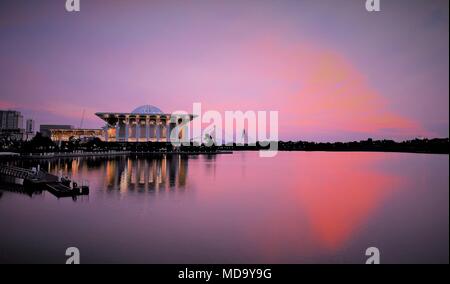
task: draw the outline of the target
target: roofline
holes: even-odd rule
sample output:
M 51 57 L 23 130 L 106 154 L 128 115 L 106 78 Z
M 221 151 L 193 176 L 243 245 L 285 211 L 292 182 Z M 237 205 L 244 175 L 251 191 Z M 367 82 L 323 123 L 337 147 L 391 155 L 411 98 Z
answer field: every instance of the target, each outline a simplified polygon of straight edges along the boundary
M 136 113 L 127 113 L 109 112 L 96 112 L 95 115 L 100 116 L 98 117 L 105 115 L 124 116 L 179 116 L 188 115 L 192 117 L 197 117 L 197 115 L 189 114 L 176 114 L 178 113 L 172 114 L 167 113 L 157 114 L 150 114 L 140 113 L 142 114 Z
M 100 131 L 104 129 L 98 128 L 73 128 L 69 129 L 65 128 L 53 128 L 48 130 L 55 131 Z
M 131 113 L 113 112 L 97 112 L 94 114 L 99 115 L 107 114 L 116 115 L 126 115 L 133 116 L 140 115 L 144 116 L 149 115 L 149 116 L 166 115 L 173 115 L 171 114 L 162 113 L 160 114 L 154 114 L 136 113 Z

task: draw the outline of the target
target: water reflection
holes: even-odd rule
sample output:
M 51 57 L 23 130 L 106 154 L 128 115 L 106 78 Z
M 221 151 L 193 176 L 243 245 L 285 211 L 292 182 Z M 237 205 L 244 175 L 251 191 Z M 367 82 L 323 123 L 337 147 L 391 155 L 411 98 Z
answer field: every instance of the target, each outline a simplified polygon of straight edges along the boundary
M 60 159 L 45 161 L 26 161 L 18 162 L 20 166 L 31 168 L 39 165 L 40 167 L 53 174 L 67 176 L 78 182 L 88 182 L 93 184 L 101 189 L 112 191 L 118 190 L 122 193 L 135 190 L 140 192 L 179 191 L 185 190 L 187 181 L 188 157 L 181 155 L 162 155 L 150 157 L 131 157 L 123 156 L 111 158 L 84 158 Z
M 4 256 L 22 258 L 16 251 L 22 245 L 15 240 L 32 232 L 35 241 L 36 263 L 46 259 L 59 261 L 59 254 L 51 255 L 51 249 L 58 245 L 62 249 L 74 242 L 88 252 L 84 257 L 86 262 L 165 263 L 201 263 L 214 262 L 237 263 L 364 263 L 366 247 L 377 246 L 383 253 L 383 263 L 421 262 L 425 263 L 448 262 L 448 156 L 386 153 L 366 153 L 282 152 L 272 159 L 261 159 L 256 152 L 238 152 L 232 155 L 196 156 L 119 157 L 104 159 L 65 159 L 49 161 L 27 161 L 28 166 L 36 166 L 36 162 L 52 173 L 63 173 L 78 181 L 89 180 L 91 189 L 88 202 L 74 202 L 64 199 L 56 202 L 53 196 L 44 194 L 36 201 L 0 189 L 0 228 L 9 228 L 0 249 L 5 251 Z M 48 243 L 48 254 L 43 258 L 41 243 Z M 44 218 L 35 219 L 36 213 Z M 29 230 L 35 227 L 41 230 Z
M 0 199 L 1 199 L 3 195 L 3 191 L 29 196 L 30 198 L 34 197 L 38 195 L 42 195 L 44 191 L 40 190 L 30 190 L 20 185 L 18 185 L 7 183 L 3 183 L 3 181 L 0 181 Z
M 291 163 L 296 165 L 294 169 L 282 168 L 289 178 L 279 183 L 285 188 L 281 191 L 288 196 L 278 200 L 283 202 L 269 217 L 268 223 L 275 224 L 278 231 L 290 236 L 297 236 L 291 242 L 288 250 L 304 254 L 312 246 L 328 252 L 337 252 L 348 244 L 378 212 L 376 211 L 395 194 L 401 193 L 403 188 L 408 185 L 408 181 L 382 167 L 384 160 L 382 155 L 375 155 L 371 153 L 360 153 L 343 158 L 339 153 L 314 153 L 314 155 L 307 155 L 297 156 Z M 272 242 L 277 239 L 269 238 L 265 246 L 273 248 L 278 246 L 280 250 L 285 249 L 281 242 Z M 400 156 L 391 155 L 391 164 Z M 290 218 L 285 218 L 289 211 Z
M 104 169 L 105 175 L 104 186 L 109 190 L 114 190 L 118 188 L 121 192 L 127 192 L 128 190 L 151 191 L 184 190 L 186 186 L 188 161 L 187 158 L 177 155 L 167 156 L 155 159 L 135 159 L 131 158 L 107 161 Z

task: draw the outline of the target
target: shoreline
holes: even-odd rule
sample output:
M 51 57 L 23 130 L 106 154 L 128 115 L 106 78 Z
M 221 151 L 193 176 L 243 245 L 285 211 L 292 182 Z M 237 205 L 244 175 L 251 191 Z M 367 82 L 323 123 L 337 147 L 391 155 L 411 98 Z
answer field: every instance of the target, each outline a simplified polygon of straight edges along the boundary
M 262 149 L 236 149 L 232 150 L 228 150 L 211 152 L 203 151 L 170 151 L 168 152 L 160 151 L 140 152 L 128 151 L 100 152 L 79 152 L 75 153 L 59 152 L 24 154 L 8 152 L 4 154 L 0 151 L 0 160 L 11 159 L 18 159 L 22 160 L 27 159 L 40 159 L 44 160 L 46 159 L 67 158 L 100 157 L 102 158 L 120 156 L 129 156 L 133 155 L 140 156 L 163 155 L 209 155 L 230 154 L 234 154 L 235 152 L 250 151 L 265 151 Z M 278 152 L 328 152 L 357 153 L 355 152 L 364 153 L 393 153 L 416 154 L 425 154 L 448 155 L 450 154 L 447 152 L 414 151 L 400 150 L 372 150 L 368 149 L 364 150 L 363 149 L 347 150 L 332 150 L 328 149 L 314 150 L 293 150 L 279 149 Z
M 0 151 L 0 160 L 3 159 L 44 159 L 67 158 L 90 157 L 108 157 L 119 156 L 142 155 L 142 156 L 149 155 L 206 155 L 229 154 L 233 154 L 233 151 L 224 151 L 208 152 L 204 151 L 198 152 L 182 151 L 184 152 L 176 151 L 163 152 L 159 151 L 143 152 L 123 151 L 119 151 L 115 152 L 86 152 L 72 153 L 62 152 L 56 153 L 56 152 L 36 154 L 25 154 L 21 155 L 18 153 L 10 153 L 13 155 L 1 155 Z

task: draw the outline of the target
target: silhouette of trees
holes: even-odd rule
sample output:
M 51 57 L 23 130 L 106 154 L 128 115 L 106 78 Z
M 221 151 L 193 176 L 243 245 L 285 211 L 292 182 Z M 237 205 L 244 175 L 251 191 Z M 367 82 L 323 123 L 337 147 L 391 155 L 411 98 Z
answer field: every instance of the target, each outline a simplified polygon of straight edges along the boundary
M 175 147 L 169 142 L 141 142 L 137 143 L 131 142 L 105 142 L 98 138 L 83 140 L 73 138 L 68 141 L 55 143 L 50 138 L 42 136 L 39 131 L 31 141 L 13 141 L 0 139 L 0 150 L 22 153 L 61 152 L 86 151 L 120 151 L 143 152 L 170 152 L 174 151 L 185 152 L 206 152 L 227 151 L 239 151 L 244 150 L 248 151 L 265 149 L 269 148 L 268 143 L 257 142 L 256 146 L 244 145 L 217 145 L 211 136 L 207 137 L 211 143 L 196 145 L 192 142 L 187 145 Z M 369 151 L 392 152 L 436 153 L 449 154 L 449 138 L 421 139 L 417 139 L 398 142 L 391 140 L 374 140 L 370 138 L 369 139 L 360 141 L 340 142 L 325 142 L 321 143 L 302 141 L 278 141 L 278 150 L 283 151 Z
M 56 149 L 56 144 L 48 137 L 43 136 L 40 132 L 37 132 L 35 136 L 29 141 L 23 143 L 22 151 L 31 153 L 34 152 L 43 152 L 52 151 Z

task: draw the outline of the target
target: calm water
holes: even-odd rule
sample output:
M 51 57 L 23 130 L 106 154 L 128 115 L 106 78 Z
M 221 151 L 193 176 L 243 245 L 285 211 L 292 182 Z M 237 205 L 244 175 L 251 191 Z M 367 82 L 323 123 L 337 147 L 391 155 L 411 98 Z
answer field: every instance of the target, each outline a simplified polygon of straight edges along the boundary
M 0 262 L 65 262 L 65 249 L 71 245 L 80 248 L 82 262 L 123 263 L 365 263 L 365 248 L 374 246 L 381 250 L 381 263 L 406 263 L 410 262 L 431 263 L 449 262 L 449 156 L 389 153 L 366 153 L 282 152 L 275 158 L 259 158 L 257 152 L 238 152 L 231 155 L 145 158 L 125 157 L 106 159 L 70 159 L 40 163 L 43 168 L 54 173 L 63 172 L 78 181 L 89 179 L 91 194 L 74 200 L 67 198 L 58 199 L 47 192 L 30 196 L 16 192 L 12 186 L 0 185 Z

